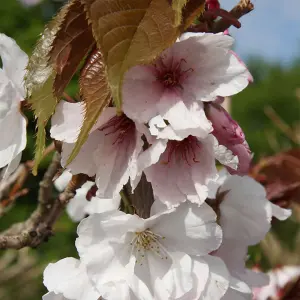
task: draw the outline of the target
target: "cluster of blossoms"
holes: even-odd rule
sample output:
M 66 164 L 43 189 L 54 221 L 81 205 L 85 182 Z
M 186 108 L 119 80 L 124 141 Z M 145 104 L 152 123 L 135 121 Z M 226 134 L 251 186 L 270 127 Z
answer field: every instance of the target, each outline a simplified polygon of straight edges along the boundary
M 300 274 L 300 267 L 291 265 L 292 266 L 286 265 L 288 266 L 281 266 L 274 269 L 268 272 L 269 279 L 269 283 L 268 285 L 254 290 L 254 300 L 266 300 L 270 299 L 275 300 L 281 299 L 289 289 L 289 285 L 292 285 L 295 281 L 299 280 Z
M 84 107 L 81 103 L 60 102 L 52 118 L 51 137 L 62 142 L 62 166 L 67 169 L 66 177 L 82 173 L 94 178 L 96 182 L 87 182 L 68 206 L 68 213 L 77 221 L 83 219 L 78 226 L 76 246 L 80 259 L 66 258 L 47 267 L 44 273 L 44 283 L 49 292 L 44 296 L 43 300 L 95 300 L 99 299 L 184 300 L 227 300 L 252 299 L 252 288 L 268 285 L 268 277 L 261 273 L 248 270 L 245 266 L 248 246 L 258 244 L 269 230 L 272 217 L 284 220 L 290 216 L 290 212 L 270 203 L 262 186 L 247 176 L 252 156 L 242 130 L 221 105 L 225 97 L 233 95 L 247 87 L 252 78 L 246 67 L 231 49 L 233 40 L 230 36 L 222 34 L 188 33 L 182 35 L 174 45 L 162 53 L 152 64 L 133 67 L 126 73 L 123 86 L 123 114 L 117 114 L 116 108 L 107 106 L 92 129 L 86 142 L 75 159 L 67 165 L 68 158 L 73 149 L 83 123 Z M 148 219 L 120 211 L 120 192 L 128 182 L 133 192 L 140 181 L 143 173 L 152 186 L 155 201 Z M 4 69 L 12 90 L 17 92 L 19 87 Z M 1 122 L 11 110 L 1 106 Z M 63 178 L 56 182 L 58 190 L 65 186 Z M 217 171 L 216 160 L 225 167 L 221 173 Z M 1 94 L 4 100 L 7 94 L 3 87 Z M 21 101 L 21 89 L 15 102 Z M 9 164 L 8 160 L 2 160 L 2 166 Z M 91 201 L 85 202 L 87 191 Z M 22 119 L 18 110 L 18 118 Z

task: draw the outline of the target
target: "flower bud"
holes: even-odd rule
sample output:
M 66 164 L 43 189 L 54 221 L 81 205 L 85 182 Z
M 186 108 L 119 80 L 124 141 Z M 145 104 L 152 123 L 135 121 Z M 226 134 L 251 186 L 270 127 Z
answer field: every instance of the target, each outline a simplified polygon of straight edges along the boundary
M 236 174 L 243 175 L 248 173 L 248 172 L 252 157 L 248 144 L 245 139 L 245 136 L 241 128 L 235 120 L 233 120 L 226 110 L 218 103 L 209 102 L 205 104 L 205 111 L 208 119 L 212 122 L 213 130 L 212 134 L 216 137 L 220 145 L 222 145 L 231 150 L 233 154 L 237 156 L 239 160 L 239 165 L 237 171 L 230 168 L 227 168 L 231 174 Z

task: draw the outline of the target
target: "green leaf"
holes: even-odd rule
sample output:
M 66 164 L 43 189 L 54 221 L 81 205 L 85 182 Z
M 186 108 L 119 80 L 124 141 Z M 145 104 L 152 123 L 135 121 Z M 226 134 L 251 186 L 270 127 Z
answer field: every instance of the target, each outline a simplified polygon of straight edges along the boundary
M 172 7 L 175 11 L 175 25 L 178 26 L 181 24 L 182 18 L 182 10 L 186 4 L 188 0 L 173 0 L 172 3 Z

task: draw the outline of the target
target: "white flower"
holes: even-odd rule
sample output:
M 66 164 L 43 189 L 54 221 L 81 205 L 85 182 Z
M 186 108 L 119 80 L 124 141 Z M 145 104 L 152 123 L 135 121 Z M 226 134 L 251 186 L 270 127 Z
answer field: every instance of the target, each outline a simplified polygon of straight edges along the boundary
M 101 295 L 101 299 L 112 300 L 119 300 L 121 295 L 121 300 L 138 300 L 129 288 L 125 281 L 122 281 L 114 283 L 109 283 L 102 286 L 101 291 L 97 291 L 88 278 L 85 265 L 77 259 L 69 257 L 61 260 L 54 264 L 49 264 L 44 272 L 44 284 L 50 292 L 43 296 L 43 300 L 99 300 Z
M 281 220 L 286 220 L 291 214 L 291 210 L 283 209 L 269 201 L 266 197 L 266 192 L 263 186 L 250 177 L 246 176 L 241 177 L 236 175 L 232 176 L 229 175 L 218 189 L 217 196 L 217 201 L 220 201 L 219 208 L 220 214 L 219 221 L 223 231 L 224 239 L 228 239 L 243 243 L 248 246 L 256 244 L 262 240 L 271 227 L 271 220 L 273 216 Z M 212 190 L 216 190 L 214 186 Z
M 239 300 L 252 299 L 252 288 L 262 286 L 268 284 L 268 279 L 264 274 L 250 270 L 245 267 L 248 246 L 257 244 L 263 239 L 266 233 L 270 230 L 272 217 L 274 216 L 281 220 L 288 218 L 291 214 L 290 210 L 283 209 L 271 203 L 266 197 L 265 189 L 253 179 L 247 176 L 231 176 L 223 169 L 217 182 L 210 182 L 209 189 L 209 198 L 217 198 L 211 202 L 217 205 L 218 217 L 219 223 L 223 232 L 223 240 L 220 247 L 214 254 L 222 259 L 225 263 L 231 275 L 231 282 L 230 287 L 223 298 L 227 300 L 235 299 Z
M 66 208 L 68 214 L 71 219 L 76 222 L 80 221 L 88 214 L 100 213 L 112 210 L 117 210 L 120 205 L 120 196 L 118 193 L 113 199 L 107 198 L 101 198 L 97 196 L 95 183 L 91 181 L 87 181 L 87 182 L 83 184 L 81 188 L 77 189 L 75 197 L 71 199 Z M 54 183 L 55 187 L 60 191 L 64 190 L 69 182 L 72 176 L 71 172 L 65 171 L 56 179 Z M 89 195 L 89 191 L 93 190 L 93 187 L 95 187 L 95 197 L 93 194 Z
M 192 261 L 189 255 L 205 255 L 218 248 L 222 239 L 220 227 L 215 223 L 216 215 L 208 205 L 204 204 L 200 206 L 184 203 L 176 209 L 166 210 L 147 219 L 142 219 L 135 215 L 127 215 L 121 212 L 111 212 L 100 214 L 95 214 L 83 220 L 78 227 L 78 237 L 76 244 L 82 262 L 86 264 L 89 278 L 99 291 L 104 284 L 126 280 L 138 299 L 167 299 L 171 296 L 177 298 L 182 296 L 194 287 L 191 273 Z M 208 273 L 199 284 L 205 285 Z
M 44 272 L 44 284 L 47 288 L 49 292 L 52 292 L 56 294 L 60 294 L 67 299 L 76 300 L 97 300 L 101 296 L 91 284 L 89 280 L 87 275 L 85 266 L 78 260 L 74 258 L 69 257 L 61 260 L 54 264 L 49 264 Z M 49 299 L 51 299 L 48 294 Z
M 26 93 L 23 83 L 23 79 L 25 74 L 25 69 L 28 61 L 28 57 L 19 47 L 14 40 L 1 33 L 0 36 L 0 54 L 2 61 L 3 69 L 0 69 L 0 153 L 0 169 L 8 165 L 5 176 L 14 171 L 19 164 L 22 152 L 26 146 L 26 119 L 21 113 L 21 102 L 24 98 Z
M 215 165 L 214 144 L 214 139 L 211 134 L 205 139 L 201 140 L 194 136 L 189 136 L 182 141 L 170 140 L 157 140 L 145 151 L 141 154 L 138 160 L 138 167 L 140 172 L 144 171 L 149 182 L 151 182 L 154 194 L 156 196 L 169 207 L 177 206 L 183 201 L 188 200 L 199 205 L 203 203 L 207 197 L 208 193 L 207 185 L 212 180 L 217 180 L 217 170 Z
M 272 270 L 268 272 L 268 275 L 270 279 L 270 281 L 269 285 L 264 286 L 260 288 L 254 289 L 254 299 L 257 300 L 266 300 L 270 298 L 278 299 L 275 297 L 280 297 L 282 294 L 282 292 L 285 287 L 288 283 L 293 281 L 297 279 L 300 275 L 300 267 L 298 266 L 282 266 L 284 267 L 279 267 Z
M 67 165 L 67 169 L 73 174 L 84 173 L 90 176 L 96 175 L 96 182 L 98 189 L 98 196 L 102 198 L 115 198 L 124 185 L 129 179 L 134 180 L 137 174 L 137 158 L 142 150 L 143 142 L 141 138 L 142 134 L 139 130 L 143 125 L 136 124 L 125 115 L 117 116 L 116 109 L 108 107 L 101 115 L 97 123 L 92 129 L 88 138 L 77 156 L 71 163 Z M 52 119 L 51 137 L 57 140 L 63 141 L 62 152 L 62 165 L 65 166 L 68 158 L 73 148 L 76 141 L 83 122 L 83 105 L 80 103 L 70 103 L 61 101 L 58 105 Z
M 181 138 L 187 137 L 192 132 L 198 131 L 197 136 L 204 138 L 212 129 L 211 123 L 207 120 L 203 111 L 203 101 L 213 101 L 218 96 L 229 96 L 237 93 L 244 89 L 248 84 L 249 73 L 247 69 L 230 50 L 233 42 L 233 38 L 221 34 L 199 33 L 186 33 L 181 36 L 173 46 L 163 52 L 159 58 L 151 65 L 132 67 L 125 75 L 123 90 L 123 111 L 131 118 L 140 123 L 147 123 L 154 117 L 159 115 L 168 122 Z
M 253 271 L 246 268 L 245 264 L 247 256 L 248 246 L 244 244 L 233 239 L 223 239 L 222 243 L 218 250 L 214 252 L 214 255 L 220 257 L 224 261 L 231 276 L 231 282 L 229 290 L 227 291 L 225 299 L 252 299 L 252 287 L 259 287 L 268 284 L 268 278 L 265 274 L 258 272 Z

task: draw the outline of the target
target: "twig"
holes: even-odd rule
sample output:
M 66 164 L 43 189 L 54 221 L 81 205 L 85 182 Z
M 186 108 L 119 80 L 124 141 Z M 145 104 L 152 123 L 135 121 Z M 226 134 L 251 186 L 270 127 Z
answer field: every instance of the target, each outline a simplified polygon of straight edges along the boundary
M 299 145 L 300 143 L 300 142 L 297 138 L 294 132 L 290 127 L 289 125 L 284 122 L 271 106 L 265 106 L 264 109 L 264 111 L 267 117 L 271 118 L 270 119 L 274 124 L 279 129 L 291 140 L 295 143 Z
M 254 9 L 254 7 L 253 3 L 249 0 L 240 0 L 240 2 L 230 11 L 230 15 L 237 20 L 239 19 L 250 12 Z M 232 25 L 232 21 L 226 18 L 221 18 L 221 19 L 215 22 L 212 27 L 211 32 L 216 33 L 223 32 L 227 29 Z
M 0 249 L 6 249 L 10 248 L 15 249 L 19 249 L 27 246 L 32 247 L 36 247 L 44 241 L 47 241 L 52 234 L 52 228 L 65 206 L 75 195 L 75 190 L 81 186 L 87 179 L 87 176 L 83 175 L 77 175 L 73 176 L 65 191 L 60 194 L 55 200 L 52 196 L 53 183 L 53 179 L 57 171 L 60 167 L 60 155 L 55 152 L 51 163 L 40 184 L 38 199 L 39 203 L 37 208 L 25 222 L 19 223 L 14 225 L 0 235 Z

